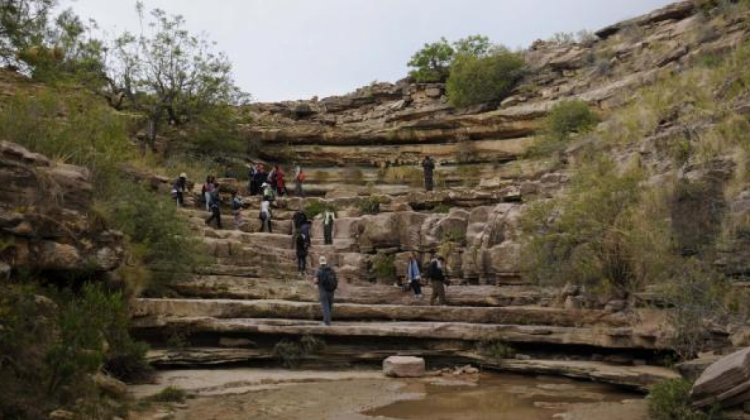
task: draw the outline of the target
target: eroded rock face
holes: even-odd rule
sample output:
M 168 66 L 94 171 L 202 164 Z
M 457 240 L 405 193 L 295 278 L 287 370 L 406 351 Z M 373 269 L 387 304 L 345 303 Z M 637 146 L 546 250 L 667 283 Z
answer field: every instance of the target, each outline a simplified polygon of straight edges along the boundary
M 118 267 L 122 260 L 121 234 L 107 229 L 99 223 L 94 223 L 89 214 L 93 191 L 90 173 L 84 168 L 58 163 L 15 144 L 7 142 L 0 142 L 0 244 L 0 261 L 13 269 L 23 267 L 36 270 L 56 272 L 84 270 L 109 271 Z

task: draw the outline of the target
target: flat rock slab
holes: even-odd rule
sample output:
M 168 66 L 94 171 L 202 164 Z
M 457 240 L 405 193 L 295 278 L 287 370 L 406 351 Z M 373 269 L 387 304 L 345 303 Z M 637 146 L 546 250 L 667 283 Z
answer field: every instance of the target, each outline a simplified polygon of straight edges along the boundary
M 408 321 L 486 323 L 503 324 L 573 326 L 593 325 L 614 326 L 629 326 L 632 320 L 625 317 L 597 310 L 570 310 L 532 306 L 486 307 L 437 307 L 422 305 L 383 305 L 337 304 L 335 316 L 339 320 L 364 321 Z M 278 300 L 225 300 L 221 299 L 203 300 L 179 299 L 138 299 L 131 304 L 134 318 L 163 316 L 180 317 L 250 318 L 278 318 L 308 320 L 321 319 L 321 311 L 319 303 Z
M 383 362 L 383 372 L 387 377 L 402 378 L 419 378 L 424 376 L 426 367 L 425 360 L 420 357 L 398 356 L 392 356 L 387 358 Z
M 694 384 L 691 395 L 695 407 L 704 407 L 718 403 L 725 407 L 730 407 L 750 400 L 750 348 L 746 348 L 718 360 L 707 368 Z
M 284 280 L 268 278 L 247 278 L 257 276 L 256 267 L 239 267 L 232 265 L 214 266 L 211 272 L 218 275 L 192 276 L 187 275 L 184 280 L 170 284 L 170 288 L 182 296 L 194 298 L 233 299 L 277 299 L 312 302 L 317 302 L 318 297 L 317 290 L 308 283 L 291 276 Z M 554 298 L 556 290 L 529 286 L 454 286 L 447 290 L 448 306 L 476 306 L 480 307 L 529 305 Z M 414 297 L 409 293 L 405 293 L 392 286 L 356 286 L 340 282 L 336 295 L 336 302 L 363 304 L 414 304 Z
M 570 327 L 493 324 L 481 324 L 454 322 L 336 322 L 335 313 L 333 326 L 322 326 L 319 322 L 282 319 L 220 319 L 209 317 L 153 317 L 134 319 L 132 328 L 136 331 L 170 330 L 177 329 L 194 333 L 241 334 L 252 340 L 252 335 L 283 335 L 296 336 L 311 335 L 329 338 L 344 337 L 384 337 L 414 339 L 473 341 L 500 340 L 510 343 L 521 343 L 571 345 L 581 345 L 605 348 L 630 349 L 646 349 L 650 350 L 668 348 L 668 341 L 658 333 L 651 330 L 638 330 L 634 328 L 592 327 Z

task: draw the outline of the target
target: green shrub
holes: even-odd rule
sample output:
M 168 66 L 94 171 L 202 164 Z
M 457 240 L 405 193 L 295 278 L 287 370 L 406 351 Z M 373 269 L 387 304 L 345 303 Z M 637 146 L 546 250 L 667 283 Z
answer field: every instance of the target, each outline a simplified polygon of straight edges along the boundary
M 525 65 L 523 58 L 518 54 L 503 48 L 498 48 L 491 54 L 485 57 L 479 57 L 471 55 L 458 56 L 453 64 L 446 88 L 449 100 L 452 105 L 459 108 L 492 101 L 501 100 L 510 94 L 522 77 L 522 71 Z
M 290 369 L 295 368 L 299 365 L 303 356 L 303 350 L 300 344 L 294 341 L 287 339 L 283 339 L 274 346 L 273 353 L 274 357 L 281 362 L 283 366 Z
M 81 92 L 70 91 L 64 92 L 43 91 L 33 96 L 18 95 L 7 102 L 0 114 L 0 139 L 20 144 L 34 151 L 54 159 L 89 168 L 94 174 L 93 179 L 98 189 L 106 188 L 119 171 L 119 164 L 134 157 L 132 147 L 129 141 L 124 120 L 110 109 L 97 97 Z
M 550 111 L 545 120 L 545 135 L 557 140 L 566 140 L 573 134 L 579 134 L 589 132 L 599 123 L 600 119 L 592 110 L 586 102 L 579 100 L 568 100 L 557 103 Z
M 685 379 L 672 379 L 656 385 L 650 391 L 648 399 L 649 405 L 649 415 L 651 420 L 720 420 L 722 417 L 719 409 L 714 408 L 708 412 L 704 412 L 693 409 L 690 405 L 690 391 L 693 385 Z
M 380 206 L 383 200 L 379 197 L 369 196 L 371 197 L 361 198 L 357 200 L 356 206 L 362 215 L 374 215 L 380 213 Z
M 483 356 L 491 358 L 495 362 L 500 362 L 505 359 L 512 358 L 516 353 L 515 349 L 504 342 L 499 340 L 485 340 L 477 343 L 477 349 Z
M 573 283 L 627 290 L 636 287 L 650 271 L 636 259 L 642 252 L 644 233 L 659 234 L 652 226 L 642 226 L 637 223 L 642 220 L 632 210 L 639 202 L 639 185 L 641 174 L 633 170 L 623 175 L 616 174 L 613 161 L 603 159 L 591 163 L 580 169 L 574 178 L 566 195 L 553 201 L 540 202 L 532 206 L 524 215 L 522 221 L 523 230 L 531 237 L 524 248 L 524 261 L 526 274 L 540 282 Z
M 396 278 L 395 255 L 391 254 L 378 253 L 371 261 L 373 274 L 380 280 L 392 280 Z
M 108 218 L 116 228 L 124 232 L 131 244 L 131 251 L 141 258 L 152 270 L 152 281 L 148 286 L 153 292 L 160 293 L 167 284 L 182 273 L 190 272 L 195 267 L 203 263 L 207 257 L 201 251 L 201 246 L 191 233 L 185 220 L 177 214 L 176 205 L 170 197 L 157 195 L 138 184 L 124 180 L 115 187 L 118 192 L 102 205 L 106 210 Z
M 173 386 L 168 386 L 158 393 L 147 398 L 149 401 L 158 402 L 168 403 L 172 402 L 175 403 L 183 403 L 188 397 L 188 393 L 184 390 L 180 388 Z
M 46 419 L 49 411 L 60 406 L 71 406 L 80 402 L 93 402 L 99 397 L 90 376 L 104 366 L 105 369 L 115 367 L 110 373 L 120 375 L 121 379 L 143 378 L 150 372 L 144 358 L 145 346 L 135 343 L 127 331 L 128 312 L 121 294 L 108 292 L 98 286 L 85 284 L 79 294 L 46 290 L 32 284 L 21 286 L 7 285 L 0 289 L 0 350 L 3 357 L 0 367 L 0 418 Z

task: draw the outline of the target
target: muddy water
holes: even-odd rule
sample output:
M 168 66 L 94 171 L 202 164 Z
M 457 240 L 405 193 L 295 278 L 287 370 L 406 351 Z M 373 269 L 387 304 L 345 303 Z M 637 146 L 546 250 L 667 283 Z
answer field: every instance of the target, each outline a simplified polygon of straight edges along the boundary
M 640 419 L 644 413 L 643 405 L 634 401 L 623 403 L 639 397 L 605 385 L 554 378 L 529 377 L 508 375 L 497 376 L 485 375 L 476 385 L 429 384 L 410 384 L 403 392 L 415 392 L 424 396 L 396 402 L 381 408 L 364 412 L 367 416 L 391 419 L 416 420 L 549 420 L 554 418 L 573 419 L 614 419 L 633 420 Z
M 379 371 L 333 372 L 299 371 L 267 371 L 255 369 L 161 372 L 155 385 L 133 388 L 134 396 L 141 397 L 158 392 L 159 388 L 171 385 L 185 389 L 196 396 L 182 405 L 155 406 L 131 417 L 140 420 L 154 420 L 168 417 L 178 420 L 457 420 L 647 420 L 646 405 L 642 396 L 626 393 L 614 387 L 553 377 L 518 376 L 509 374 L 460 377 L 448 376 L 409 380 L 385 379 Z

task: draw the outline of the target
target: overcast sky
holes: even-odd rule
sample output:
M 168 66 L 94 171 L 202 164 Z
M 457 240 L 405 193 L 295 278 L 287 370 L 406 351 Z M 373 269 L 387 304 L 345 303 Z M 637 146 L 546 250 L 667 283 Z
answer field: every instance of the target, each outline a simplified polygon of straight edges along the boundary
M 495 42 L 514 47 L 525 47 L 535 40 L 548 38 L 558 32 L 576 32 L 583 29 L 595 30 L 621 20 L 639 15 L 673 2 L 668 0 L 215 0 L 144 0 L 147 8 L 161 8 L 173 14 L 183 14 L 191 31 L 206 33 L 232 60 L 237 83 L 258 101 L 277 101 L 344 94 L 373 81 L 395 81 L 406 76 L 409 57 L 424 44 L 444 36 L 451 40 L 474 34 L 485 34 Z M 71 7 L 84 18 L 93 18 L 104 28 L 113 33 L 128 29 L 135 31 L 139 27 L 134 0 L 67 0 L 62 3 Z

